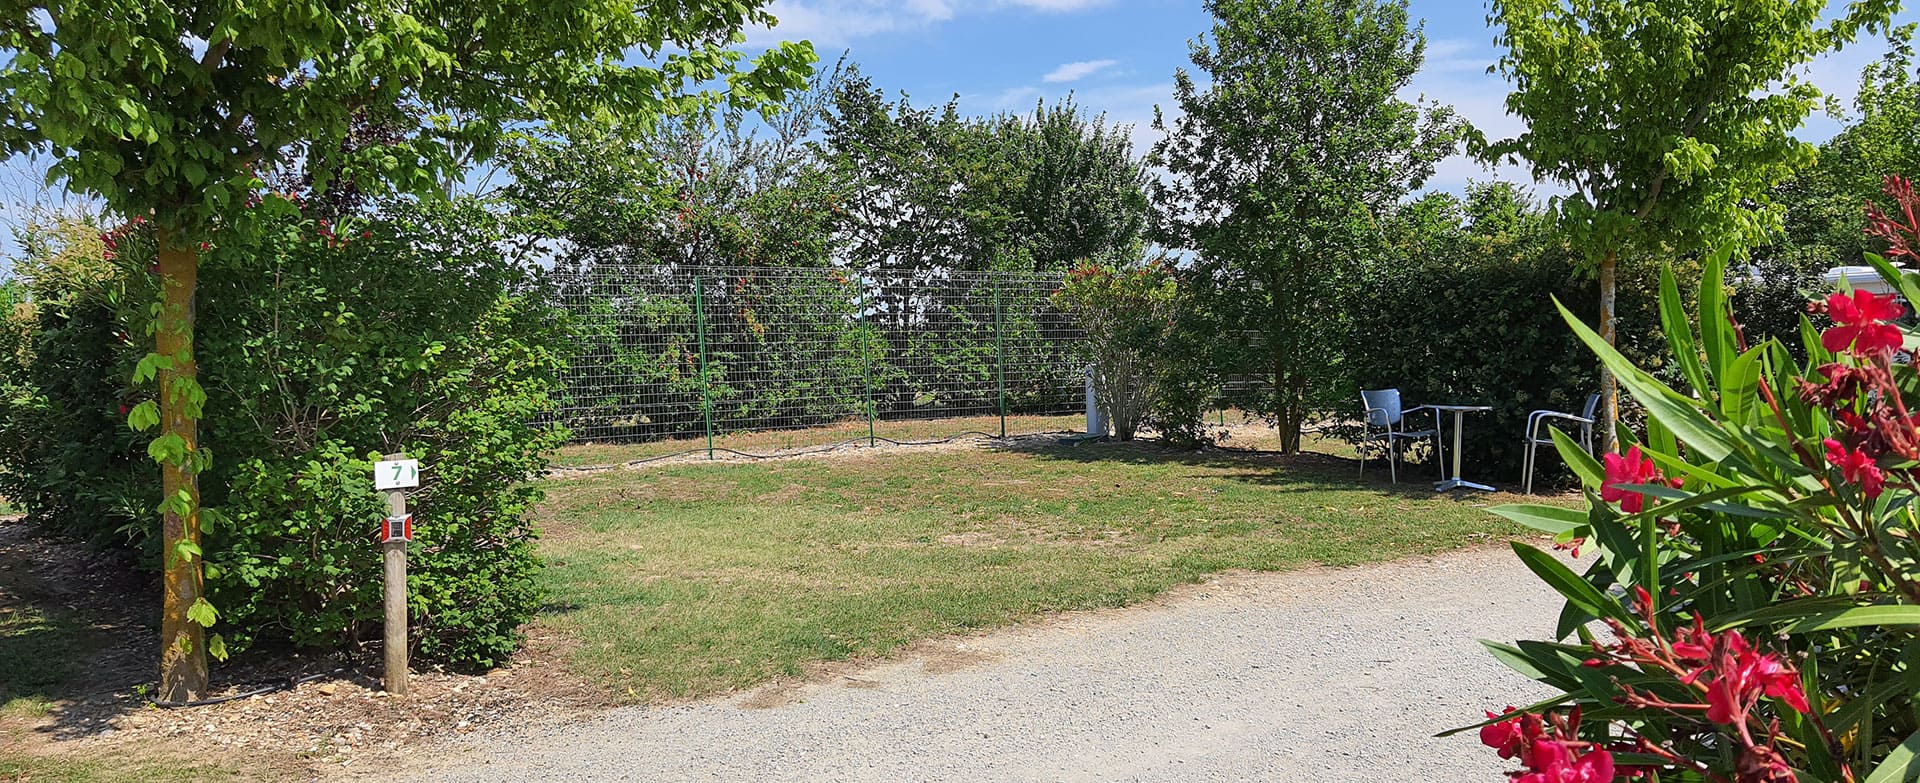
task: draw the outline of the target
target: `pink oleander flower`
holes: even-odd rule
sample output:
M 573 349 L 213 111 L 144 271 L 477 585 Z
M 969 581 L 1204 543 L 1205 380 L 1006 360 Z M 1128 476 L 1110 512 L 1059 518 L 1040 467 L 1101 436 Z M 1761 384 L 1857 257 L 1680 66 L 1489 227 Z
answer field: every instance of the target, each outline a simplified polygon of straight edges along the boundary
M 1803 378 L 1799 381 L 1801 398 L 1813 404 L 1826 407 L 1850 403 L 1865 389 L 1871 387 L 1885 375 L 1884 371 L 1872 366 L 1855 367 L 1839 362 L 1833 362 L 1818 367 L 1816 372 L 1823 381 L 1818 383 Z
M 1791 767 L 1772 746 L 1755 745 L 1745 749 L 1738 759 L 1736 769 L 1736 783 L 1797 783 L 1797 778 Z
M 1859 486 L 1866 498 L 1875 498 L 1884 490 L 1885 474 L 1872 457 L 1862 450 L 1851 450 L 1837 440 L 1827 438 L 1824 442 L 1827 462 L 1840 469 L 1844 481 Z
M 1777 655 L 1760 652 L 1749 646 L 1737 631 L 1728 631 L 1718 637 L 1713 665 L 1713 678 L 1708 684 L 1706 717 L 1715 723 L 1734 724 L 1744 720 L 1747 712 L 1761 696 L 1778 699 L 1793 709 L 1804 714 L 1812 711 L 1798 674 L 1781 663 Z
M 1556 542 L 1553 545 L 1556 550 L 1565 551 L 1570 550 L 1571 556 L 1579 559 L 1582 549 L 1586 544 L 1588 540 L 1584 537 L 1575 537 L 1564 543 Z
M 1622 510 L 1628 513 L 1638 513 L 1644 509 L 1646 496 L 1642 493 L 1622 488 L 1633 485 L 1651 485 L 1665 482 L 1664 478 L 1652 460 L 1642 454 L 1638 445 L 1633 445 L 1625 455 L 1611 453 L 1604 455 L 1605 478 L 1601 491 L 1601 499 L 1606 502 L 1619 502 Z
M 1595 749 L 1577 757 L 1563 742 L 1550 739 L 1534 740 L 1531 750 L 1528 770 L 1513 774 L 1511 783 L 1612 783 L 1616 777 L 1612 756 L 1606 749 Z
M 1823 333 L 1822 342 L 1827 350 L 1837 353 L 1850 350 L 1861 355 L 1873 355 L 1900 349 L 1903 337 L 1900 329 L 1886 322 L 1900 317 L 1906 310 L 1890 296 L 1880 296 L 1866 290 L 1859 290 L 1850 295 L 1837 293 L 1827 297 L 1827 312 L 1836 325 Z
M 1705 630 L 1703 618 L 1696 612 L 1692 628 L 1684 627 L 1676 631 L 1670 646 L 1676 659 L 1702 667 L 1712 658 L 1714 641 L 1714 636 Z
M 1504 718 L 1504 720 L 1482 727 L 1479 733 L 1480 739 L 1487 747 L 1496 749 L 1502 759 L 1511 759 L 1521 756 L 1533 740 L 1544 736 L 1544 726 L 1540 715 L 1519 712 L 1515 707 L 1509 706 L 1501 713 L 1486 712 L 1488 718 Z

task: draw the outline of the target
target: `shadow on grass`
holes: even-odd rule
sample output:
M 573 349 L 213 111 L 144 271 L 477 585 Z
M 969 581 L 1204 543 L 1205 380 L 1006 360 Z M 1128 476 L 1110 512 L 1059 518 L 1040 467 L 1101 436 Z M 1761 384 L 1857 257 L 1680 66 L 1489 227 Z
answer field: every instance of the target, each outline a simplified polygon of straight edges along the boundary
M 61 739 L 99 732 L 114 718 L 143 707 L 135 689 L 152 678 L 151 664 L 158 659 L 157 631 L 131 607 L 146 605 L 137 598 L 145 584 L 131 564 L 68 544 L 49 541 L 19 522 L 0 522 L 0 720 L 27 722 L 35 730 Z
M 561 615 L 579 611 L 585 607 L 582 603 L 569 599 L 563 600 L 550 600 L 542 602 L 535 611 L 536 616 Z
M 1272 451 L 1224 448 L 1178 449 L 1148 439 L 1124 443 L 1095 441 L 1074 443 L 1062 440 L 1013 442 L 993 446 L 999 450 L 1055 461 L 1153 466 L 1182 465 L 1213 470 L 1209 477 L 1246 482 L 1289 493 L 1312 493 L 1332 491 L 1369 491 L 1383 496 L 1417 499 L 1444 498 L 1464 503 L 1486 498 L 1485 492 L 1455 492 L 1439 495 L 1432 489 L 1439 471 L 1430 463 L 1403 461 L 1399 467 L 1400 482 L 1389 482 L 1387 466 L 1378 459 L 1370 461 L 1362 478 L 1358 459 L 1308 450 L 1290 455 Z

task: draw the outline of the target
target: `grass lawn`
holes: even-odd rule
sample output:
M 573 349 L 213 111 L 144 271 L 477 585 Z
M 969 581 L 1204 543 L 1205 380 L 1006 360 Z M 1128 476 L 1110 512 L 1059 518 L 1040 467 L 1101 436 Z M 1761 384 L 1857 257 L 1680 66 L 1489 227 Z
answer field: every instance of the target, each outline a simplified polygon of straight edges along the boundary
M 195 763 L 164 764 L 149 760 L 57 757 L 9 757 L 0 753 L 0 781 L 42 783 L 192 783 L 200 781 L 228 781 L 241 779 L 236 771 Z
M 1406 483 L 1389 486 L 1382 470 L 1357 483 L 1352 461 L 1335 457 L 1165 452 L 1152 446 L 1090 444 L 1011 450 L 932 448 L 752 463 L 685 464 L 603 473 L 551 483 L 543 514 L 550 608 L 539 622 L 571 640 L 571 667 L 632 701 L 709 695 L 804 671 L 814 662 L 883 655 L 915 640 L 1000 626 L 1044 612 L 1123 605 L 1226 569 L 1284 569 L 1312 563 L 1347 565 L 1434 552 L 1513 536 L 1520 530 L 1483 510 L 1512 498 L 1486 495 L 1435 496 L 1424 468 L 1402 468 Z

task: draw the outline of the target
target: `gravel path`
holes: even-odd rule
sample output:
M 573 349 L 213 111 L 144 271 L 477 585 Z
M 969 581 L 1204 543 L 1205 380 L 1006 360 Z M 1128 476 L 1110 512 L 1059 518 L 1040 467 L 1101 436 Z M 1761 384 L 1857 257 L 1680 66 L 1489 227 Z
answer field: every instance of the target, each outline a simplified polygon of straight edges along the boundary
M 933 643 L 897 661 L 848 669 L 810 683 L 773 686 L 726 700 L 672 707 L 626 708 L 574 725 L 487 736 L 431 753 L 404 779 L 422 781 L 1324 781 L 1405 780 L 1499 782 L 1503 763 L 1469 734 L 1436 740 L 1435 731 L 1474 721 L 1483 709 L 1522 701 L 1541 692 L 1488 657 L 1474 639 L 1534 637 L 1547 630 L 1559 603 L 1500 546 L 1353 569 L 1231 576 L 1180 591 L 1151 607 L 1073 615 L 974 638 Z

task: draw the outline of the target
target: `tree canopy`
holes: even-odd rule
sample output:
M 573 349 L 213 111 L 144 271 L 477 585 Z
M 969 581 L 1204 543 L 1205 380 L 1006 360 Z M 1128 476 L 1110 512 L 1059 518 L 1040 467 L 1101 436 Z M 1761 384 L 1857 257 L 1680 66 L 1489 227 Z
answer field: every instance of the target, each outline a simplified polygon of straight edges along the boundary
M 1455 151 L 1462 128 L 1450 109 L 1400 98 L 1425 59 L 1423 28 L 1410 22 L 1404 0 L 1211 0 L 1205 5 L 1217 20 L 1210 35 L 1190 44 L 1192 63 L 1211 78 L 1203 87 L 1184 69 L 1176 74 L 1175 94 L 1182 116 L 1155 122 L 1167 134 L 1148 159 L 1170 175 L 1151 184 L 1158 210 L 1157 239 L 1195 252 L 1191 291 L 1235 356 L 1226 360 L 1244 374 L 1267 379 L 1269 394 L 1251 403 L 1277 422 L 1285 450 L 1298 450 L 1300 426 L 1311 408 L 1335 396 L 1344 344 L 1345 293 L 1357 279 L 1351 271 L 1378 247 L 1377 216 L 1430 177 L 1438 160 Z
M 835 108 L 824 126 L 824 152 L 836 177 L 849 188 L 846 252 L 852 266 L 905 273 L 936 268 L 1009 271 L 1064 270 L 1082 259 L 1128 253 L 1144 227 L 1147 204 L 1142 166 L 1133 153 L 1129 126 L 1108 124 L 1103 116 L 1090 116 L 1069 98 L 1053 105 L 1037 104 L 1030 113 L 1006 113 L 984 118 L 962 117 L 956 98 L 939 107 L 915 107 L 905 95 L 893 101 L 856 70 L 836 89 Z
M 1526 122 L 1526 131 L 1481 149 L 1487 159 L 1524 159 L 1536 178 L 1564 183 L 1572 192 L 1558 201 L 1562 228 L 1598 269 L 1601 280 L 1600 334 L 1611 344 L 1615 329 L 1612 301 L 1617 258 L 1623 254 L 1685 253 L 1710 246 L 1752 248 L 1782 228 L 1782 210 L 1772 202 L 1773 187 L 1814 160 L 1815 147 L 1791 135 L 1820 104 L 1821 92 L 1802 77 L 1806 63 L 1853 40 L 1860 30 L 1884 26 L 1898 3 L 1893 0 L 1856 1 L 1837 20 L 1824 20 L 1825 0 L 1494 0 L 1489 18 L 1507 49 L 1496 69 L 1514 83 L 1505 106 Z M 1617 393 L 1610 375 L 1602 374 L 1604 440 L 1617 416 Z
M 348 158 L 313 170 L 371 186 L 432 195 L 471 161 L 491 156 L 509 129 L 559 118 L 641 121 L 722 101 L 751 105 L 773 100 L 802 83 L 813 56 L 808 44 L 780 44 L 743 67 L 737 50 L 744 26 L 774 22 L 758 0 L 546 3 L 526 0 L 401 5 L 355 0 L 321 4 L 301 0 L 154 2 L 143 0 L 30 0 L 0 7 L 0 153 L 51 155 L 51 174 L 73 190 L 100 197 L 116 213 L 153 221 L 162 295 L 155 325 L 155 349 L 135 375 L 159 381 L 159 400 L 134 408 L 129 421 L 139 428 L 161 428 L 150 450 L 162 471 L 166 568 L 160 699 L 196 698 L 206 684 L 204 631 L 218 616 L 202 595 L 197 475 L 212 457 L 196 445 L 195 424 L 204 403 L 193 352 L 194 289 L 202 246 L 241 222 L 242 208 L 261 196 L 260 169 L 300 156 L 324 159 L 345 150 Z M 402 130 L 386 144 L 341 146 L 355 121 L 389 122 Z

